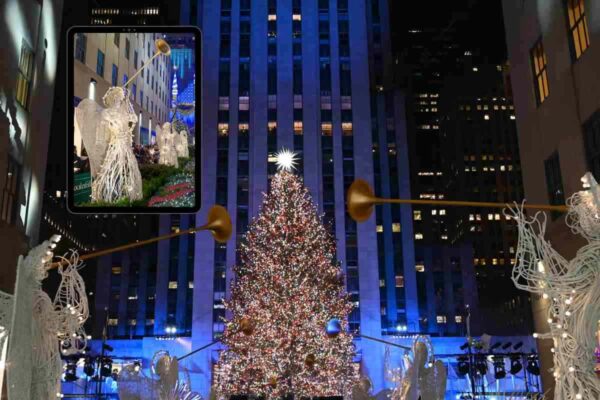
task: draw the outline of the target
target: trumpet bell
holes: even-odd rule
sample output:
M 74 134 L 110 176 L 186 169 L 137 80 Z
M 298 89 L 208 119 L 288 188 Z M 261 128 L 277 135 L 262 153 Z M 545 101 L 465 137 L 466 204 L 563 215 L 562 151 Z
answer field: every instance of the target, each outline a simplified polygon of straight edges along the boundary
M 155 42 L 155 46 L 157 50 L 158 51 L 165 55 L 170 55 L 171 48 L 170 47 L 168 43 L 163 39 L 158 38 Z
M 372 190 L 368 183 L 361 179 L 357 179 L 352 183 L 347 192 L 348 212 L 353 219 L 358 222 L 364 222 L 371 216 L 376 199 Z
M 231 236 L 232 232 L 232 226 L 230 217 L 227 211 L 224 207 L 218 205 L 214 205 L 209 211 L 206 224 L 205 229 L 210 231 L 216 241 L 220 243 L 226 243 Z

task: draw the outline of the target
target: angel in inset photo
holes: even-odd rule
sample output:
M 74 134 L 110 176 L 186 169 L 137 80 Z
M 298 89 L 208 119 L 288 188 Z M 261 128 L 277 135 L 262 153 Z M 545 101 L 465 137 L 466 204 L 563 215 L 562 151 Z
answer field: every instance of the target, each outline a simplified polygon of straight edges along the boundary
M 188 135 L 186 130 L 181 130 L 178 136 L 179 136 L 179 142 L 177 146 L 177 152 L 179 157 L 185 158 L 189 158 Z
M 137 160 L 132 149 L 132 132 L 138 120 L 129 98 L 129 91 L 121 87 L 111 87 L 103 97 L 104 105 L 108 108 L 103 108 L 92 99 L 83 99 L 75 110 L 75 128 L 81 132 L 83 143 L 89 156 L 92 181 L 91 201 L 115 202 L 123 199 L 138 200 L 142 198 L 142 179 Z
M 179 135 L 175 134 L 172 130 L 172 126 L 170 122 L 163 123 L 162 129 L 157 129 L 157 141 L 159 148 L 160 155 L 159 158 L 159 163 L 164 165 L 168 165 L 178 167 L 178 156 L 176 148 L 176 141 Z

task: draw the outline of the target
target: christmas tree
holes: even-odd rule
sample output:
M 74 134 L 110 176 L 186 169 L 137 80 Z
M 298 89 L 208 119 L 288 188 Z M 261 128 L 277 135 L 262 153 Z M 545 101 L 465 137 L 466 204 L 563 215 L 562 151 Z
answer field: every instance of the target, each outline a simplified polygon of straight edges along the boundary
M 323 225 L 309 194 L 299 178 L 290 172 L 294 162 L 293 153 L 283 152 L 278 155 L 279 172 L 273 177 L 270 193 L 266 196 L 259 215 L 252 223 L 239 248 L 241 263 L 235 267 L 236 278 L 230 300 L 225 302 L 225 307 L 233 316 L 226 324 L 222 341 L 226 346 L 215 369 L 215 388 L 221 399 L 234 395 L 253 395 L 276 398 L 292 395 L 296 397 L 329 396 L 348 394 L 357 381 L 357 373 L 353 365 L 354 348 L 351 335 L 347 331 L 347 317 L 353 308 L 344 289 L 344 278 L 339 264 L 335 259 L 335 241 Z M 340 334 L 326 331 L 326 327 L 333 320 L 340 320 Z

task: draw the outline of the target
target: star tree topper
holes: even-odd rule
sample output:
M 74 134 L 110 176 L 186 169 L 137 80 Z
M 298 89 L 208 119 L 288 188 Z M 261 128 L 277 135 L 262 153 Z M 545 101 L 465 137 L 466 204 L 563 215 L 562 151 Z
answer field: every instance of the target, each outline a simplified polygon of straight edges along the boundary
M 296 161 L 297 161 L 296 153 L 293 152 L 287 149 L 281 149 L 276 155 L 276 163 L 279 170 L 286 171 L 290 171 L 295 170 Z

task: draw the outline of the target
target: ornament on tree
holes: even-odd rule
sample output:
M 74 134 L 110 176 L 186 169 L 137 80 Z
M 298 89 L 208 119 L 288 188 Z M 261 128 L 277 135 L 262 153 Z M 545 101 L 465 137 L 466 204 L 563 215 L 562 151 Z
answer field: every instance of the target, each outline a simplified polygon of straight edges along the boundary
M 342 330 L 341 323 L 338 319 L 333 319 L 327 322 L 326 331 L 328 337 L 330 338 L 334 338 L 338 336 Z
M 240 322 L 240 330 L 243 334 L 247 336 L 251 335 L 254 331 L 254 326 L 252 322 L 249 318 L 242 318 Z
M 220 399 L 227 399 L 234 395 L 249 395 L 272 399 L 292 395 L 299 397 L 348 396 L 359 378 L 353 364 L 355 352 L 352 335 L 347 332 L 347 318 L 353 307 L 343 285 L 331 282 L 331 278 L 341 274 L 340 264 L 335 261 L 335 241 L 323 225 L 309 194 L 299 178 L 289 171 L 293 168 L 294 154 L 282 153 L 280 157 L 280 170 L 272 179 L 270 193 L 266 196 L 259 215 L 252 223 L 240 246 L 240 263 L 235 268 L 236 278 L 230 299 L 223 303 L 232 316 L 224 332 L 222 341 L 226 347 L 221 353 L 215 371 L 215 389 Z M 250 331 L 251 335 L 236 334 L 240 330 Z M 317 360 L 326 368 L 315 368 Z

